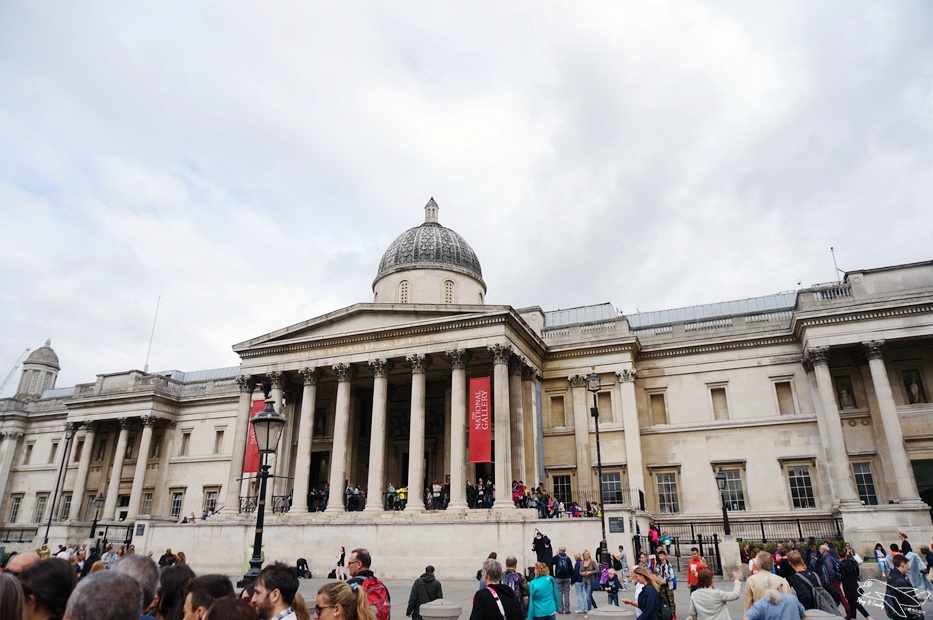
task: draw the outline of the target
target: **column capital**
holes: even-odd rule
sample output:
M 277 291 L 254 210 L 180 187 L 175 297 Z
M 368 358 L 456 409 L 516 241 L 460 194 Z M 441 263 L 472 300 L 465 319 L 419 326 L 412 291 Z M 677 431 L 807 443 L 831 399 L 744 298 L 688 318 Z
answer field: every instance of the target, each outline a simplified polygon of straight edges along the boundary
M 0 432 L 1 436 L 6 439 L 10 439 L 15 441 L 21 438 L 25 434 L 21 431 L 17 430 L 8 430 Z
M 386 378 L 394 367 L 394 361 L 387 359 L 377 359 L 379 358 L 369 361 L 369 365 L 373 372 L 376 378 Z
M 510 358 L 512 354 L 513 350 L 512 346 L 509 344 L 495 344 L 487 347 L 488 351 L 492 354 L 493 358 L 494 364 L 508 364 Z
M 521 376 L 523 368 L 527 366 L 527 360 L 523 356 L 517 355 L 512 355 L 509 360 L 509 370 L 511 375 L 517 376 Z
M 811 366 L 824 365 L 828 365 L 830 354 L 830 347 L 812 347 L 807 349 L 804 354 L 804 362 Z
M 637 377 L 637 369 L 633 368 L 629 369 L 625 369 L 615 372 L 622 382 L 634 382 Z
M 240 392 L 244 392 L 251 393 L 255 386 L 255 382 L 252 376 L 247 374 L 241 374 L 236 377 L 235 381 L 237 385 Z
M 283 389 L 284 387 L 283 373 L 280 371 L 270 371 L 266 375 L 270 382 L 272 389 Z
M 572 388 L 582 388 L 586 387 L 586 376 L 578 374 L 569 376 L 568 377 L 568 381 L 570 381 Z
M 344 363 L 333 364 L 333 370 L 337 373 L 338 382 L 348 382 L 352 381 L 356 374 L 357 367 L 354 364 Z
M 130 419 L 126 417 L 117 418 L 117 422 L 121 431 L 128 430 L 130 423 Z
M 885 344 L 885 340 L 873 340 L 875 341 L 866 342 L 861 344 L 861 350 L 867 360 L 878 359 L 882 359 Z
M 90 421 L 83 424 L 83 425 L 87 433 L 96 433 L 100 426 L 99 422 L 95 421 Z
M 316 367 L 306 367 L 300 370 L 304 385 L 317 385 L 320 379 L 323 375 L 323 370 Z
M 147 427 L 152 428 L 160 418 L 157 416 L 141 416 L 141 420 L 143 427 Z
M 522 377 L 523 381 L 532 381 L 541 375 L 538 370 L 529 365 L 527 365 L 522 368 Z
M 465 369 L 472 357 L 472 352 L 466 349 L 455 349 L 446 351 L 447 358 L 453 369 Z
M 432 359 L 430 355 L 424 354 L 413 354 L 406 356 L 406 361 L 410 366 L 413 374 L 423 374 L 432 363 Z

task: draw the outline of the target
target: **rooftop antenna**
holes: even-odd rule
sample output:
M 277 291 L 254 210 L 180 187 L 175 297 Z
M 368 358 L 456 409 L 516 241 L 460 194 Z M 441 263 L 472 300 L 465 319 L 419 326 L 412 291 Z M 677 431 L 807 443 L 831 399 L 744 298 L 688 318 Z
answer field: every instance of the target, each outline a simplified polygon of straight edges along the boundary
M 159 296 L 157 300 L 157 305 L 153 322 L 147 354 L 145 363 L 144 368 L 144 373 L 148 373 L 149 365 L 149 360 L 154 333 L 155 328 L 157 319 L 161 296 Z
M 845 272 L 839 269 L 835 259 L 834 248 L 832 245 L 830 248 L 833 260 L 835 271 L 834 277 L 838 277 L 839 272 L 840 273 L 845 274 Z M 842 280 L 837 280 L 840 281 Z

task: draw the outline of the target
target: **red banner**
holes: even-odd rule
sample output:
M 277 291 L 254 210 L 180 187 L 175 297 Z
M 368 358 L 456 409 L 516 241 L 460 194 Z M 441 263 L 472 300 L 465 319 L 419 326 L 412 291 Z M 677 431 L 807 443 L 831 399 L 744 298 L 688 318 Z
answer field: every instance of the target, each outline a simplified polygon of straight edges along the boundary
M 491 437 L 492 421 L 490 415 L 490 377 L 477 377 L 470 379 L 469 389 L 470 397 L 470 415 L 469 450 L 471 463 L 488 463 L 492 462 L 491 453 Z
M 250 424 L 248 425 L 247 442 L 244 456 L 243 467 L 243 473 L 259 473 L 260 461 L 254 426 Z M 252 400 L 250 420 L 265 408 L 265 401 L 262 399 Z

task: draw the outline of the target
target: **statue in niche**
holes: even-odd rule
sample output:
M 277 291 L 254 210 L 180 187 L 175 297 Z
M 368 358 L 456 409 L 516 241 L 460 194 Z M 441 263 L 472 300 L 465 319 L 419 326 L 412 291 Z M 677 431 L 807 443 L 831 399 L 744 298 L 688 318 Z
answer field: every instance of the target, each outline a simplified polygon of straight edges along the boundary
M 918 370 L 907 370 L 903 372 L 904 384 L 908 402 L 909 404 L 924 403 L 926 402 L 924 391 L 920 379 Z
M 403 439 L 408 437 L 410 433 L 409 425 L 410 421 L 407 416 L 401 413 L 394 413 L 389 420 L 388 434 L 391 439 Z
M 427 409 L 426 416 L 425 427 L 426 435 L 431 436 L 442 436 L 444 428 L 444 420 L 435 409 Z
M 324 436 L 325 432 L 326 418 L 326 409 L 320 408 L 315 411 L 313 427 L 313 437 L 319 437 Z
M 838 377 L 836 380 L 837 395 L 839 403 L 841 409 L 850 409 L 856 407 L 851 381 L 849 377 L 845 376 L 846 377 Z

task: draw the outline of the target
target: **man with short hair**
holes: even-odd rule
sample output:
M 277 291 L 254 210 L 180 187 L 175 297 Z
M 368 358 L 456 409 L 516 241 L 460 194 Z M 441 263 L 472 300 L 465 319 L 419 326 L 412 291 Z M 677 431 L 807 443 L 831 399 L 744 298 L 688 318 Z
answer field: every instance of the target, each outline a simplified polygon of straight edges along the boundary
M 158 567 L 152 559 L 143 555 L 133 554 L 125 556 L 119 561 L 115 563 L 112 570 L 118 573 L 124 574 L 134 579 L 140 587 L 142 592 L 142 610 L 147 610 L 154 599 L 159 588 L 160 576 Z M 150 616 L 141 616 L 142 619 Z
M 823 579 L 827 585 L 828 589 L 834 600 L 842 604 L 846 614 L 846 618 L 851 617 L 851 610 L 847 599 L 845 598 L 841 583 L 841 579 L 839 567 L 839 561 L 831 552 L 831 546 L 828 544 L 824 544 L 819 547 L 820 559 L 819 567 L 821 567 Z
M 558 587 L 560 602 L 559 614 L 570 614 L 570 590 L 573 573 L 573 562 L 566 553 L 566 547 L 560 546 L 557 554 L 552 561 L 552 572 Z
M 506 569 L 499 582 L 513 589 L 522 604 L 523 615 L 527 615 L 530 594 L 530 590 L 527 581 L 523 575 L 517 571 L 517 558 L 513 556 L 507 556 L 505 565 Z
M 763 598 L 766 590 L 772 589 L 777 590 L 783 594 L 790 594 L 794 592 L 786 579 L 770 572 L 773 567 L 774 562 L 771 554 L 765 551 L 760 551 L 756 557 L 756 561 L 760 569 L 758 573 L 749 577 L 746 581 L 744 603 L 744 610 L 748 611 L 754 603 Z
M 136 620 L 141 617 L 143 594 L 137 581 L 128 575 L 115 571 L 100 571 L 89 575 L 81 580 L 69 598 L 64 616 L 65 620 Z
M 265 620 L 296 620 L 297 617 L 291 606 L 300 585 L 295 569 L 282 562 L 275 562 L 262 569 L 255 583 L 255 590 L 251 602 L 256 607 L 259 617 Z
M 429 565 L 425 567 L 425 571 L 413 584 L 409 599 L 406 615 L 414 620 L 421 620 L 420 607 L 424 604 L 439 599 L 443 598 L 442 586 L 440 582 L 436 579 L 434 574 L 435 570 L 434 566 Z
M 820 576 L 808 568 L 801 554 L 797 551 L 792 551 L 787 554 L 787 560 L 790 566 L 795 572 L 787 580 L 789 584 L 794 590 L 797 597 L 806 610 L 820 609 L 818 602 L 814 597 L 813 590 L 818 587 L 823 589 L 823 584 Z
M 215 600 L 228 596 L 233 596 L 235 593 L 230 579 L 224 575 L 209 574 L 197 577 L 191 580 L 188 593 L 183 606 L 184 620 L 201 620 L 206 614 Z
M 687 583 L 691 593 L 697 589 L 698 585 L 698 574 L 704 565 L 704 561 L 700 555 L 697 547 L 691 547 L 691 557 L 688 564 L 687 579 Z
M 372 603 L 378 620 L 388 620 L 391 603 L 390 593 L 384 583 L 378 580 L 371 569 L 371 554 L 364 548 L 356 548 L 350 554 L 347 561 L 347 569 L 351 577 L 347 582 L 352 588 L 365 587 L 368 593 L 378 592 L 379 603 Z M 367 579 L 371 579 L 369 587 L 364 585 Z M 384 591 L 385 597 L 381 596 Z
M 489 558 L 483 562 L 482 574 L 485 586 L 474 595 L 470 620 L 524 620 L 520 602 L 512 589 L 501 584 L 502 566 L 497 560 Z
M 885 611 L 887 616 L 894 620 L 917 620 L 923 616 L 920 604 L 916 596 L 914 589 L 907 578 L 909 567 L 909 561 L 904 555 L 898 554 L 893 559 L 894 569 L 889 576 L 885 596 Z
M 101 557 L 101 559 L 106 569 L 110 569 L 118 557 L 117 553 L 114 550 L 113 544 L 108 544 L 106 551 Z

